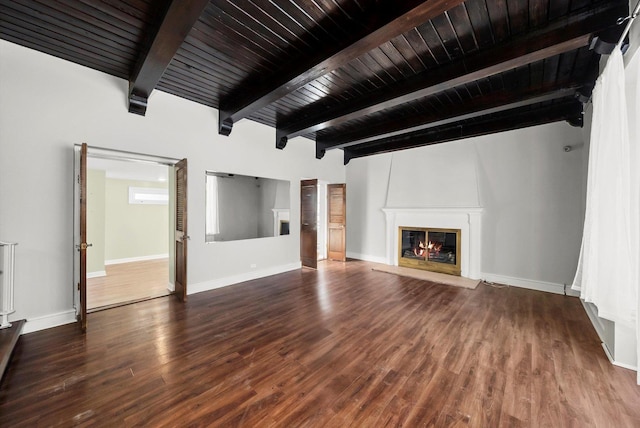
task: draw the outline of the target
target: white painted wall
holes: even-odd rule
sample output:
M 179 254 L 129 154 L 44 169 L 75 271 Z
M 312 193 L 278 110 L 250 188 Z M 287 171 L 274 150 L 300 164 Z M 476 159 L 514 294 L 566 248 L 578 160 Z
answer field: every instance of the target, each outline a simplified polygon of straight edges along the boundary
M 381 208 L 411 207 L 416 208 L 482 206 L 482 269 L 485 278 L 527 287 L 562 292 L 563 285 L 571 282 L 575 272 L 581 239 L 581 220 L 583 216 L 583 144 L 581 131 L 564 123 L 552 124 L 393 153 L 352 160 L 347 167 L 348 250 L 352 256 L 359 255 L 366 259 L 380 261 L 385 259 L 385 224 Z M 564 145 L 571 145 L 574 149 L 567 154 L 563 150 Z M 430 179 L 429 172 L 434 172 L 438 177 Z
M 261 179 L 258 180 L 260 186 L 258 215 L 259 213 L 258 232 L 258 236 L 275 236 L 274 225 L 274 209 L 289 209 L 290 205 L 289 199 L 290 195 L 290 183 L 282 180 Z
M 274 237 L 274 208 L 289 209 L 290 187 L 290 181 L 269 179 L 262 177 L 236 175 L 232 176 L 224 176 L 216 177 L 217 181 L 218 215 L 219 233 L 215 234 L 215 242 L 249 239 L 254 239 L 258 237 Z M 286 195 L 277 195 L 286 191 Z
M 417 151 L 413 150 L 401 151 L 391 155 L 393 160 L 390 171 L 387 206 L 395 208 L 408 208 L 421 207 L 428 208 L 451 207 L 477 207 L 479 203 L 477 180 L 477 158 L 474 148 L 466 144 L 433 145 L 428 151 L 422 150 Z M 426 153 L 420 156 L 415 153 Z
M 218 187 L 218 217 L 220 229 L 220 233 L 216 235 L 216 240 L 221 241 L 228 241 L 244 239 L 258 236 L 259 220 L 260 189 L 257 182 L 254 177 L 235 175 L 232 177 L 217 177 Z
M 106 191 L 105 184 L 106 179 L 104 170 L 99 170 L 87 169 L 87 242 L 93 244 L 87 252 L 87 268 L 88 276 L 102 276 L 106 275 L 105 266 L 105 218 L 106 214 L 105 205 L 106 200 L 105 195 Z
M 637 53 L 640 47 L 640 25 L 638 22 L 638 17 L 635 22 L 631 27 L 629 33 L 629 48 L 625 56 L 625 64 L 628 64 L 631 60 Z M 638 0 L 629 0 L 629 13 L 632 14 L 635 8 L 638 3 Z
M 217 135 L 217 111 L 156 90 L 151 96 L 146 118 L 127 113 L 126 95 L 128 83 L 120 79 L 0 40 L 0 197 L 0 239 L 17 242 L 15 312 L 11 319 L 29 319 L 25 332 L 73 320 L 72 300 L 73 214 L 73 145 L 85 142 L 92 146 L 177 158 L 188 158 L 188 201 L 189 252 L 188 279 L 190 292 L 204 290 L 246 278 L 278 272 L 299 266 L 299 231 L 293 226 L 288 237 L 206 244 L 204 225 L 205 170 L 213 170 L 290 180 L 291 220 L 294 225 L 299 222 L 299 180 L 303 177 L 313 177 L 337 183 L 346 181 L 341 152 L 328 153 L 323 160 L 316 160 L 314 144 L 306 139 L 293 139 L 284 150 L 275 150 L 275 129 L 245 120 L 235 125 L 230 138 Z
M 385 154 L 351 160 L 347 166 L 347 205 L 347 252 L 350 257 L 382 263 L 387 263 L 386 251 L 385 216 L 382 209 L 386 204 L 389 183 L 389 179 L 393 156 Z

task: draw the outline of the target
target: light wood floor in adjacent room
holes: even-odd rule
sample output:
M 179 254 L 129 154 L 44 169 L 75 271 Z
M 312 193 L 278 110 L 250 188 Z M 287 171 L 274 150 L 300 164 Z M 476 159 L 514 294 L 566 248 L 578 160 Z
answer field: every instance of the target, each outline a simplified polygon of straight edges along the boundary
M 160 259 L 109 265 L 105 266 L 107 275 L 103 277 L 91 278 L 87 279 L 87 310 L 94 310 L 99 308 L 168 295 L 169 275 L 169 259 Z
M 74 324 L 22 335 L 0 389 L 0 427 L 66 426 L 231 427 L 383 427 L 387 426 L 556 427 L 640 427 L 640 387 L 635 385 L 635 372 L 611 366 L 578 299 L 517 288 L 496 289 L 483 284 L 472 290 L 372 271 L 368 262 L 321 262 L 318 271 L 303 269 L 193 295 L 183 305 L 171 296 L 89 314 L 87 333 L 82 335 Z

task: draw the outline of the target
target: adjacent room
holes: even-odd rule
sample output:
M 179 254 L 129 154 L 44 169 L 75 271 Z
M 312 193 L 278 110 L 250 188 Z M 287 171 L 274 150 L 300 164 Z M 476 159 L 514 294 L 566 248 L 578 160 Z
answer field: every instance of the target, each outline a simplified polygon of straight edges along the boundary
M 92 156 L 87 158 L 87 241 L 92 245 L 87 253 L 87 311 L 93 311 L 167 295 L 173 288 L 169 275 L 170 257 L 170 242 L 173 238 L 173 226 L 170 222 L 171 214 L 168 185 L 170 167 L 161 164 L 145 163 L 132 159 L 113 159 Z
M 637 0 L 304 1 L 300 0 L 68 0 L 63 2 L 0 0 L 0 426 L 366 426 L 597 426 L 640 426 L 639 346 L 640 220 L 640 29 Z

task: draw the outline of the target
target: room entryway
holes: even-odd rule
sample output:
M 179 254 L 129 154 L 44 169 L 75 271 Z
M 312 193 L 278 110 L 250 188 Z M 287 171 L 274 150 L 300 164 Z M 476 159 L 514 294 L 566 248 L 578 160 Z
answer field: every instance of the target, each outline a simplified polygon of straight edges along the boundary
M 187 161 L 93 147 L 84 144 L 75 146 L 74 229 L 74 301 L 81 330 L 86 330 L 86 313 L 173 294 L 180 301 L 186 300 L 187 246 L 188 236 L 186 227 L 187 191 L 186 175 Z
M 87 308 L 88 312 L 170 294 L 169 254 L 172 238 L 171 232 L 173 228 L 169 200 L 169 184 L 172 167 L 156 163 L 141 163 L 131 159 L 112 159 L 88 154 L 87 162 L 87 238 L 91 245 L 87 252 Z
M 300 250 L 302 266 L 316 269 L 318 257 L 318 234 L 317 228 L 319 223 L 318 218 L 318 179 L 301 180 L 301 215 L 300 238 Z
M 315 179 L 301 180 L 301 202 L 300 249 L 302 266 L 313 268 L 317 268 L 317 262 L 326 259 L 342 261 L 346 261 L 346 184 L 331 184 Z

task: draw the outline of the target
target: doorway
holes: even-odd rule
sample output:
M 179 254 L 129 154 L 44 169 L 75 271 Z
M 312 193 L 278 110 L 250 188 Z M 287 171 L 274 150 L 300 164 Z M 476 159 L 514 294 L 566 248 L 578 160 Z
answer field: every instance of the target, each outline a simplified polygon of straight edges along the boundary
M 168 252 L 168 281 L 167 294 L 171 292 L 181 303 L 187 300 L 187 243 L 189 238 L 187 231 L 187 158 L 180 160 L 157 156 L 140 154 L 93 147 L 89 148 L 85 142 L 74 146 L 74 181 L 73 216 L 74 220 L 73 299 L 79 326 L 82 331 L 86 333 L 87 325 L 87 253 L 93 245 L 87 237 L 87 201 L 88 197 L 87 182 L 89 156 L 97 158 L 135 163 L 136 167 L 131 169 L 140 169 L 143 164 L 163 165 L 168 167 L 168 201 L 166 205 L 168 209 L 169 227 L 160 236 L 167 236 L 169 241 Z M 167 199 L 166 195 L 161 196 L 159 191 L 129 186 L 126 193 L 129 203 L 144 203 L 152 200 Z M 126 245 L 135 245 L 135 235 L 131 233 L 121 238 Z M 147 299 L 126 300 L 126 302 L 100 307 L 105 308 Z
M 328 182 L 320 180 L 318 180 L 317 187 L 318 194 L 317 207 L 317 261 L 327 260 L 327 224 L 328 220 L 327 215 L 327 188 Z
M 87 252 L 87 312 L 95 311 L 170 294 L 171 289 L 169 248 L 173 238 L 172 233 L 169 184 L 173 167 L 157 163 L 141 163 L 133 159 L 121 158 L 115 159 L 89 153 L 87 157 L 87 241 L 91 244 Z
M 345 232 L 346 220 L 345 203 L 345 184 L 331 184 L 315 179 L 301 180 L 301 224 L 300 249 L 302 266 L 313 268 L 317 268 L 317 262 L 326 259 L 346 261 Z

